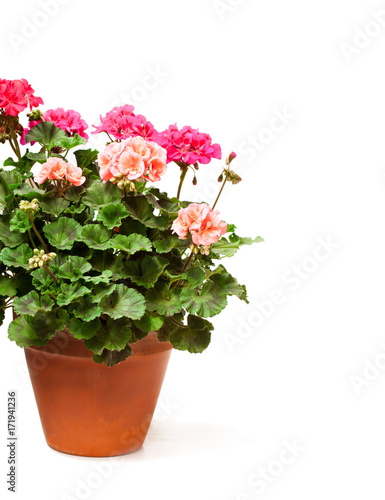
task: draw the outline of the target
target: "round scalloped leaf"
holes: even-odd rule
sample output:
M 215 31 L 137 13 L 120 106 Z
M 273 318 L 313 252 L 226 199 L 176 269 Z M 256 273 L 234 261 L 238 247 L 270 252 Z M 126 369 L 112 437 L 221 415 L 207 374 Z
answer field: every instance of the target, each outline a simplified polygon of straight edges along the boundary
M 62 250 L 71 250 L 75 241 L 79 236 L 82 229 L 81 225 L 74 220 L 66 217 L 62 217 L 57 221 L 53 222 L 43 227 L 43 230 L 50 244 L 57 249 Z
M 5 246 L 13 248 L 25 242 L 27 238 L 27 235 L 16 232 L 12 232 L 10 226 L 10 215 L 1 215 L 0 222 L 0 240 Z
M 142 235 L 138 234 L 132 234 L 128 236 L 118 234 L 109 241 L 109 246 L 114 249 L 121 250 L 127 252 L 131 255 L 139 251 L 145 251 L 150 252 L 152 248 L 151 241 L 146 237 Z
M 17 287 L 14 279 L 6 276 L 0 276 L 0 296 L 3 297 L 12 297 L 16 295 L 17 291 Z
M 97 334 L 98 330 L 101 329 L 101 325 L 100 320 L 96 318 L 90 321 L 84 322 L 76 318 L 72 318 L 68 325 L 68 329 L 73 336 L 78 340 L 89 339 L 93 337 Z
M 155 228 L 166 228 L 168 225 L 168 221 L 166 217 L 162 216 L 155 216 L 153 207 L 148 201 L 145 196 L 141 195 L 131 196 L 125 200 L 125 205 L 131 217 L 148 227 Z
M 77 256 L 68 256 L 64 264 L 58 268 L 57 274 L 57 278 L 68 279 L 73 282 L 81 278 L 86 273 L 92 269 L 91 265 L 85 258 Z
M 88 206 L 98 210 L 108 205 L 122 202 L 121 201 L 121 192 L 117 186 L 110 182 L 105 183 L 99 182 L 95 182 L 87 189 L 82 201 Z
M 201 353 L 207 348 L 210 343 L 211 337 L 211 330 L 213 330 L 213 325 L 208 321 L 202 318 L 192 315 L 188 316 L 187 326 L 183 327 L 176 327 L 170 334 L 170 341 L 175 349 L 184 351 L 188 351 L 191 353 Z
M 37 291 L 32 291 L 27 294 L 21 297 L 16 297 L 13 302 L 13 307 L 16 314 L 22 315 L 33 315 L 39 311 L 47 311 L 51 310 L 52 306 L 54 305 L 54 301 L 50 297 L 46 295 L 39 295 Z
M 66 132 L 49 121 L 43 121 L 30 129 L 25 138 L 26 143 L 34 142 L 38 142 L 43 145 L 51 149 L 56 142 L 61 139 L 67 136 Z
M 136 320 L 141 318 L 145 312 L 145 299 L 140 293 L 133 289 L 127 287 L 122 284 L 118 284 L 113 292 L 108 296 L 104 296 L 100 302 L 99 305 L 101 312 L 108 315 L 115 320 L 124 317 Z
M 92 321 L 94 319 L 100 316 L 101 312 L 98 305 L 95 301 L 94 297 L 92 295 L 88 295 L 81 298 L 82 299 L 75 303 L 71 307 L 71 312 L 76 318 L 81 319 L 86 322 Z
M 108 229 L 101 224 L 91 224 L 83 227 L 79 236 L 78 240 L 83 242 L 90 248 L 98 250 L 103 250 L 109 248 L 109 241 L 111 233 Z
M 119 351 L 111 351 L 104 349 L 100 355 L 96 354 L 93 356 L 93 360 L 97 363 L 105 363 L 108 367 L 112 367 L 125 360 L 132 354 L 132 349 L 128 344 L 123 350 Z
M 8 266 L 13 267 L 21 267 L 25 269 L 29 269 L 29 265 L 28 260 L 32 257 L 33 253 L 31 249 L 28 244 L 23 244 L 13 248 L 4 248 L 0 253 L 0 260 Z
M 53 337 L 57 331 L 61 330 L 66 327 L 68 320 L 68 314 L 65 310 L 61 310 L 57 314 L 53 312 L 48 312 L 38 311 L 34 316 L 26 315 L 19 316 L 10 323 L 8 333 L 9 339 L 15 341 L 18 346 L 23 347 L 28 347 L 32 345 L 37 346 L 41 346 L 45 344 L 47 340 Z
M 129 277 L 133 282 L 140 286 L 144 286 L 146 288 L 152 288 L 164 270 L 169 265 L 169 261 L 160 257 L 147 255 L 139 262 L 129 260 L 124 263 L 124 267 L 125 275 Z
M 40 201 L 40 206 L 43 212 L 57 216 L 58 216 L 66 210 L 69 205 L 69 201 L 63 198 L 54 197 L 50 197 Z
M 19 231 L 20 233 L 24 233 L 32 228 L 32 227 L 28 214 L 20 210 L 17 210 L 14 216 L 11 218 L 9 227 L 11 232 L 15 231 Z
M 57 297 L 57 302 L 59 306 L 63 306 L 68 305 L 73 302 L 79 298 L 83 296 L 91 293 L 91 290 L 83 286 L 79 283 L 73 283 L 69 284 L 63 283 L 60 288 L 61 292 Z
M 131 321 L 126 318 L 121 318 L 119 319 L 108 319 L 106 329 L 101 328 L 96 332 L 94 337 L 90 339 L 86 342 L 86 347 L 96 354 L 100 355 L 103 351 L 105 349 L 112 351 L 119 351 L 124 350 L 131 338 L 132 331 L 131 326 Z
M 123 219 L 129 215 L 127 211 L 124 206 L 120 203 L 112 203 L 101 208 L 98 213 L 97 220 L 103 223 L 107 228 L 111 230 L 121 225 Z
M 169 289 L 168 285 L 164 283 L 158 283 L 153 289 L 146 291 L 146 307 L 148 311 L 157 311 L 160 315 L 164 315 L 171 316 L 180 312 L 182 305 L 180 299 L 180 289 L 174 288 Z
M 222 292 L 220 288 L 213 282 L 209 281 L 204 284 L 201 290 L 186 288 L 183 289 L 181 293 L 181 299 L 183 307 L 192 314 L 196 314 L 203 317 L 211 317 L 217 315 L 226 307 L 227 303 L 226 294 Z

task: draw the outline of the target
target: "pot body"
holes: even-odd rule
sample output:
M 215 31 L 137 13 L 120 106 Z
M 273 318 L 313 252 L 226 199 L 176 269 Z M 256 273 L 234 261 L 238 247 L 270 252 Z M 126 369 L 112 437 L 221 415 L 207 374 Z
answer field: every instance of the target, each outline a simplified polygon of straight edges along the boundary
M 92 358 L 93 354 L 85 346 L 83 341 L 75 339 L 67 330 L 59 331 L 44 347 L 30 347 L 25 349 L 27 363 L 45 437 L 48 445 L 54 449 L 69 454 L 93 457 L 105 457 L 126 454 L 134 451 L 141 447 L 146 437 L 156 405 L 167 367 L 172 347 L 169 342 L 159 342 L 155 332 L 150 332 L 147 337 L 131 345 L 133 353 L 129 358 L 113 367 L 95 363 Z

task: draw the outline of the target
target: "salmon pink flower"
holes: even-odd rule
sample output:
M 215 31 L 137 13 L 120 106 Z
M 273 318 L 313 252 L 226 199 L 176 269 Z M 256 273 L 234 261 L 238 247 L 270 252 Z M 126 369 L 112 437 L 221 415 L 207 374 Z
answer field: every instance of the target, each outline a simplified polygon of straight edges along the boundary
M 75 185 L 75 186 L 79 186 L 85 182 L 86 178 L 82 175 L 82 171 L 79 167 L 75 167 L 70 163 L 65 162 L 62 158 L 55 157 L 48 158 L 46 163 L 43 164 L 40 171 L 34 178 L 35 183 L 40 184 L 44 183 L 47 179 L 54 180 L 65 180 Z
M 74 166 L 70 163 L 66 163 L 66 169 L 65 176 L 66 180 L 71 183 L 75 186 L 79 186 L 81 185 L 85 182 L 86 178 L 82 175 L 82 169 L 78 167 Z
M 103 152 L 99 153 L 98 162 L 100 169 L 100 175 L 104 182 L 111 180 L 113 182 L 124 178 L 131 181 L 141 178 L 157 182 L 166 171 L 166 151 L 157 144 L 146 140 L 141 137 L 137 136 L 126 139 L 119 143 L 114 142 L 109 144 Z
M 186 239 L 189 232 L 192 237 L 193 244 L 200 246 L 207 247 L 219 240 L 220 236 L 227 232 L 227 224 L 220 219 L 218 210 L 213 210 L 205 203 L 197 204 L 193 203 L 184 208 L 180 209 L 178 213 L 178 217 L 173 223 L 171 229 L 182 239 Z

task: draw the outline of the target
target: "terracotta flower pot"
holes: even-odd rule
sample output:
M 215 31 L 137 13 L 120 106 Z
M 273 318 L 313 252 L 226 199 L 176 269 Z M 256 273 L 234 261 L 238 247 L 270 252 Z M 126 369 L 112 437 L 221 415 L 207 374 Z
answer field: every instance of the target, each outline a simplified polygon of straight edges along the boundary
M 171 343 L 159 342 L 156 333 L 152 332 L 145 338 L 131 345 L 134 353 L 126 360 L 112 367 L 95 363 L 92 359 L 92 353 L 85 347 L 84 342 L 74 338 L 66 329 L 60 332 L 43 347 L 29 347 L 24 350 L 45 437 L 48 445 L 56 450 L 69 454 L 94 457 L 105 457 L 126 454 L 134 451 L 141 447 L 146 437 L 156 405 L 167 367 L 172 347 Z

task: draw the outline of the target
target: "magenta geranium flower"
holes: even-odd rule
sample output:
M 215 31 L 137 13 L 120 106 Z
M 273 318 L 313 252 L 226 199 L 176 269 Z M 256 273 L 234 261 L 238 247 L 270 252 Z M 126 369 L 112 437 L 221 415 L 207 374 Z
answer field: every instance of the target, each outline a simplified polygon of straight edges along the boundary
M 221 159 L 221 149 L 219 144 L 213 144 L 210 135 L 203 133 L 189 126 L 184 126 L 180 131 L 175 123 L 162 133 L 167 142 L 166 146 L 168 157 L 168 161 L 183 162 L 189 165 L 197 163 L 208 164 L 212 158 Z
M 34 95 L 34 90 L 29 83 L 25 79 L 13 80 L 0 79 L 0 109 L 2 109 L 6 115 L 17 116 L 29 106 L 30 108 L 37 107 L 41 104 L 43 104 L 43 99 Z
M 72 110 L 65 110 L 61 108 L 47 110 L 43 115 L 44 121 L 49 121 L 53 122 L 56 126 L 66 131 L 69 136 L 72 136 L 76 134 L 86 139 L 89 137 L 84 131 L 88 128 L 88 124 L 82 119 L 80 114 L 76 111 Z

